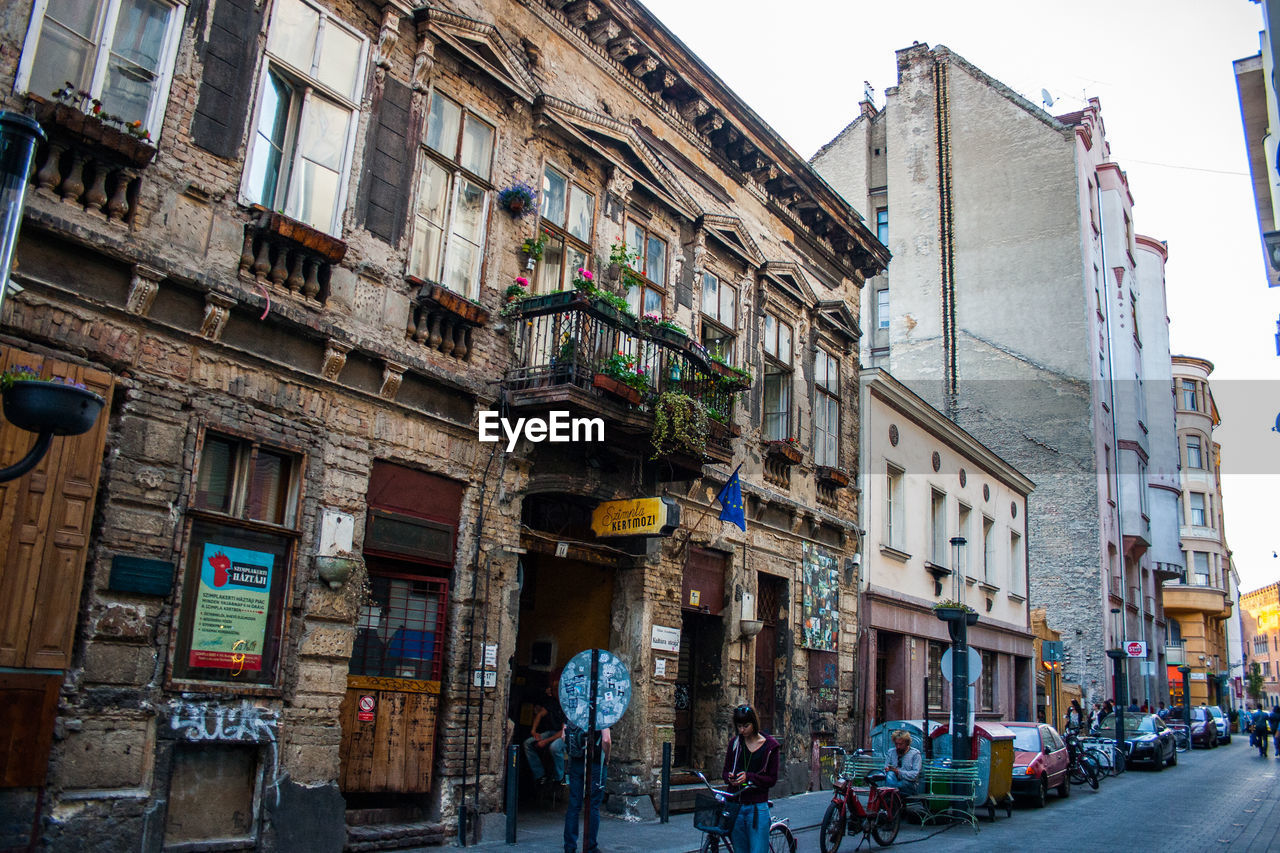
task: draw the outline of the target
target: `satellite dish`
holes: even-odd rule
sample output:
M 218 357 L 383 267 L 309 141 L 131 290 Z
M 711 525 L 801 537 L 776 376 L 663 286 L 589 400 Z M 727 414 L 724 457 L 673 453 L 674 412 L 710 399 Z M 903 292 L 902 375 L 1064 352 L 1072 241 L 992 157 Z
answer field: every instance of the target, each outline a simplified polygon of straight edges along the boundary
M 1043 102 L 1047 108 L 1053 106 L 1054 102 L 1053 98 L 1046 88 L 1042 88 L 1041 93 Z

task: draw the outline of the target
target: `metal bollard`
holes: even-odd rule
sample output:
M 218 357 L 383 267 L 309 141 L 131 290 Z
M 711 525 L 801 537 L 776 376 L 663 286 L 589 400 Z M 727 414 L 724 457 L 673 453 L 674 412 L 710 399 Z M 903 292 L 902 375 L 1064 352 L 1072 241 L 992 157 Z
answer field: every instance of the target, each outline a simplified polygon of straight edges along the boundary
M 669 823 L 669 807 L 670 777 L 672 754 L 672 744 L 668 741 L 663 743 L 660 800 L 660 822 L 664 824 Z
M 520 773 L 519 756 L 519 747 L 514 744 L 508 747 L 507 756 L 506 801 L 506 843 L 514 845 L 517 839 L 517 821 L 519 778 Z

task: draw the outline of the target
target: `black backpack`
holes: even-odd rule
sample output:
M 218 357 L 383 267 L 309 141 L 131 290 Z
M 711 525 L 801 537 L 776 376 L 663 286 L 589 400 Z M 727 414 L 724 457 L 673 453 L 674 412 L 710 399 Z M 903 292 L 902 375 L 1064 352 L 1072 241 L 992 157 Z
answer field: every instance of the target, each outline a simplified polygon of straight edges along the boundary
M 565 732 L 565 750 L 570 757 L 577 758 L 585 757 L 587 745 L 587 735 L 586 731 L 568 723 Z M 595 753 L 599 756 L 602 745 L 601 735 L 598 730 L 595 734 Z

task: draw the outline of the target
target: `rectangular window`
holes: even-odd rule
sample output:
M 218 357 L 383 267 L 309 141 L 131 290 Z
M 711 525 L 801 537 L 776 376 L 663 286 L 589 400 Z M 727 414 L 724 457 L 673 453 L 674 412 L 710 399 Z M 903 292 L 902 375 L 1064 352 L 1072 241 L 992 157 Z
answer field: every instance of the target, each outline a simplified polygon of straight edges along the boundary
M 1020 591 L 1026 588 L 1023 558 L 1023 546 L 1021 534 L 1011 531 L 1010 536 L 1009 564 L 1010 568 L 1008 586 L 1010 592 Z
M 876 292 L 876 327 L 879 329 L 888 329 L 890 324 L 890 311 L 889 292 L 888 288 L 882 288 Z
M 930 518 L 931 522 L 931 547 L 930 562 L 939 566 L 947 566 L 949 562 L 947 557 L 948 549 L 946 517 L 946 494 L 935 490 L 931 490 Z
M 986 583 L 994 585 L 996 576 L 995 553 L 994 522 L 991 518 L 983 517 L 983 539 L 982 543 L 983 553 L 983 578 Z
M 283 634 L 291 563 L 298 534 L 301 459 L 300 455 L 230 436 L 208 433 L 205 438 L 195 479 L 177 643 L 172 670 L 175 679 L 272 685 L 276 682 Z
M 956 570 L 962 570 L 966 576 L 971 576 L 973 562 L 969 555 L 977 544 L 970 532 L 971 508 L 960 502 L 958 509 L 957 535 L 966 539 L 966 545 L 963 550 L 962 563 Z
M 904 472 L 892 465 L 887 465 L 886 475 L 884 544 L 901 551 L 905 544 L 903 486 L 904 488 Z
M 1194 583 L 1197 585 L 1206 586 L 1210 586 L 1210 561 L 1208 552 L 1193 552 L 1194 566 Z
M 628 220 L 626 230 L 626 245 L 629 251 L 636 254 L 632 269 L 642 278 L 639 282 L 633 282 L 627 292 L 628 303 L 637 317 L 646 314 L 664 314 L 667 264 L 667 242 L 633 220 Z
M 427 123 L 415 211 L 413 239 L 410 255 L 410 273 L 422 279 L 436 282 L 469 299 L 478 299 L 485 230 L 489 205 L 488 181 L 494 141 L 494 128 L 437 91 L 432 94 Z
M 535 289 L 539 294 L 571 288 L 577 269 L 589 267 L 592 255 L 595 210 L 594 195 L 548 164 L 544 169 L 540 212 L 541 234 L 547 240 L 542 259 L 538 264 L 538 273 Z
M 1199 436 L 1188 436 L 1186 439 L 1186 466 L 1190 469 L 1203 469 L 1201 440 Z
M 1206 526 L 1206 508 L 1205 497 L 1204 493 L 1192 492 L 1189 495 L 1190 501 L 1191 523 L 1194 526 Z
M 736 323 L 737 289 L 710 272 L 703 272 L 701 312 L 702 313 L 701 342 L 708 352 L 730 364 L 735 364 L 734 349 L 737 328 Z
M 340 233 L 364 76 L 367 41 L 325 12 L 300 0 L 277 0 L 269 30 L 253 133 L 250 137 L 242 191 L 248 201 L 277 211 L 330 235 Z
M 140 128 L 157 138 L 162 124 L 185 6 L 152 0 L 37 0 L 31 17 L 15 88 L 49 100 L 70 81 L 73 90 L 88 92 L 90 97 L 100 101 L 102 111 L 120 117 L 125 123 L 140 122 Z
M 981 675 L 980 706 L 981 710 L 989 712 L 996 710 L 994 699 L 997 676 L 997 657 L 993 652 L 980 651 L 983 670 Z
M 1194 411 L 1198 410 L 1197 399 L 1197 390 L 1195 380 L 1183 379 L 1180 381 L 1182 393 L 1182 409 L 1190 411 Z
M 927 702 L 930 710 L 941 710 L 943 706 L 943 688 L 944 680 L 941 667 L 941 661 L 944 650 L 942 643 L 930 641 L 928 645 L 928 674 L 927 678 L 928 690 Z
M 1147 465 L 1140 460 L 1137 463 L 1137 486 L 1139 494 L 1139 504 L 1141 515 L 1147 518 L 1150 518 L 1147 473 Z
M 405 574 L 371 574 L 369 597 L 360 614 L 350 665 L 350 674 L 434 681 L 440 681 L 442 671 L 448 585 L 446 579 Z
M 881 207 L 876 210 L 876 228 L 877 238 L 880 243 L 887 246 L 888 238 L 888 212 L 887 207 Z
M 764 328 L 765 373 L 764 392 L 764 431 L 766 440 L 784 440 L 793 437 L 791 419 L 791 402 L 790 395 L 792 376 L 792 328 L 770 313 L 766 313 Z
M 815 394 L 814 431 L 814 464 L 832 467 L 839 467 L 839 433 L 840 411 L 839 382 L 839 358 L 819 347 L 815 356 L 814 380 Z

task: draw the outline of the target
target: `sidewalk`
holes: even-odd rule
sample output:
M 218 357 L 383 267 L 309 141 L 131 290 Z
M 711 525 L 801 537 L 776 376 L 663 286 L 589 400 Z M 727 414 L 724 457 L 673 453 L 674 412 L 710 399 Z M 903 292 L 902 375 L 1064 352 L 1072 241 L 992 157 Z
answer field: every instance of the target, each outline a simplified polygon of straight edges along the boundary
M 601 850 L 610 853 L 697 853 L 703 836 L 693 828 L 691 813 L 672 815 L 668 824 L 662 824 L 656 819 L 628 822 L 606 813 L 602 814 L 598 842 Z M 563 809 L 556 811 L 531 811 L 520 814 L 516 845 L 507 845 L 502 827 L 495 822 L 487 825 L 497 833 L 470 848 L 488 850 L 517 850 L 530 853 L 563 853 Z M 817 791 L 775 800 L 772 812 L 775 818 L 787 818 L 799 841 L 798 851 L 817 849 L 818 828 L 831 797 L 831 791 Z M 918 839 L 936 831 L 938 827 L 922 828 L 903 821 L 897 842 Z

